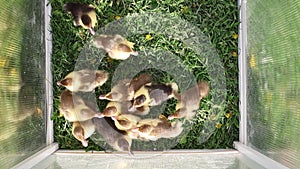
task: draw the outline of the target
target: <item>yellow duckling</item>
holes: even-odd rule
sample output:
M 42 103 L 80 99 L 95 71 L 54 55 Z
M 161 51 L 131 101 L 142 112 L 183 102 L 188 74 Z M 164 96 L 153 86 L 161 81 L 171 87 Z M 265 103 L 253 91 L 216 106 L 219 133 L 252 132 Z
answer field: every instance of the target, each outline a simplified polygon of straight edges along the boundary
M 142 119 L 134 115 L 130 114 L 120 114 L 122 115 L 114 116 L 112 118 L 114 121 L 116 127 L 120 130 L 129 130 L 135 127 L 136 127 L 137 123 Z
M 86 120 L 88 121 L 84 121 L 78 122 L 79 121 L 73 122 L 72 127 L 72 133 L 75 138 L 81 142 L 84 147 L 87 147 L 88 145 L 88 143 L 87 138 L 88 138 L 93 134 L 95 130 L 95 126 L 92 121 L 93 120 Z
M 57 82 L 57 85 L 66 87 L 69 90 L 73 92 L 77 92 L 79 91 L 84 92 L 88 92 L 93 91 L 96 87 L 101 86 L 107 81 L 108 77 L 109 74 L 105 71 L 101 70 L 92 70 L 82 69 L 84 70 L 74 71 L 70 73 L 62 80 Z
M 102 34 L 97 36 L 94 38 L 94 45 L 98 48 L 104 49 L 108 54 L 110 58 L 119 60 L 123 60 L 127 59 L 131 55 L 137 56 L 138 54 L 139 53 L 133 50 L 134 44 L 134 43 L 128 41 L 120 35 L 116 34 L 117 35 L 106 35 Z
M 71 92 L 67 90 L 66 90 L 62 92 L 61 97 L 60 99 L 61 103 L 59 110 L 60 110 L 60 114 L 65 117 L 65 119 L 71 122 L 79 121 L 83 121 L 91 119 L 94 117 L 102 118 L 100 117 L 102 117 L 101 113 L 96 112 L 85 104 L 84 100 L 79 96 L 74 94 Z
M 116 85 L 112 87 L 111 92 L 107 93 L 108 94 L 101 95 L 100 94 L 99 99 L 104 100 L 102 99 L 113 101 L 117 101 L 119 102 L 124 101 L 128 101 L 132 99 L 129 92 L 130 92 L 129 90 L 130 80 L 128 79 L 123 79 L 125 80 L 120 80 Z
M 139 137 L 144 139 L 149 140 L 155 141 L 159 139 L 160 138 L 172 138 L 176 137 L 181 134 L 183 130 L 182 123 L 178 121 L 174 122 L 169 122 L 165 116 L 162 115 L 158 118 L 160 119 L 144 119 L 138 122 L 137 126 L 138 127 L 133 129 L 132 128 L 133 132 L 138 132 Z

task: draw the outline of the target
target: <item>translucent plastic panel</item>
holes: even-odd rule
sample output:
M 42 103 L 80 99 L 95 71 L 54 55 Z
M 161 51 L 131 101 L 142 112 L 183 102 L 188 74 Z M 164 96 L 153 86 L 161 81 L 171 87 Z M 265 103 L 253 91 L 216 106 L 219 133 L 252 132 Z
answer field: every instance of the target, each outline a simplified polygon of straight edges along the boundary
M 300 166 L 300 131 L 299 127 L 300 121 L 300 44 L 300 1 L 290 0 L 283 1 L 279 0 L 266 0 L 262 1 L 247 1 L 248 54 L 249 67 L 248 74 L 248 145 L 275 160 L 291 168 L 296 168 Z
M 42 148 L 46 146 L 45 111 L 45 71 L 44 32 L 44 5 L 43 1 L 35 0 L 0 0 L 0 90 L 0 160 L 1 168 L 9 168 L 28 157 Z
M 93 154 L 71 153 L 72 154 L 64 153 L 59 153 L 51 156 L 42 161 L 37 165 L 32 168 L 37 169 L 43 168 L 60 169 L 89 169 L 98 168 L 121 169 L 170 169 L 168 168 L 177 169 L 187 168 L 190 169 L 257 169 L 262 169 L 262 167 L 253 161 L 244 156 L 233 151 L 227 151 L 223 152 L 207 152 L 197 153 L 193 152 L 187 153 L 183 153 L 157 154 L 136 154 L 134 158 L 131 158 L 126 155 L 103 154 Z

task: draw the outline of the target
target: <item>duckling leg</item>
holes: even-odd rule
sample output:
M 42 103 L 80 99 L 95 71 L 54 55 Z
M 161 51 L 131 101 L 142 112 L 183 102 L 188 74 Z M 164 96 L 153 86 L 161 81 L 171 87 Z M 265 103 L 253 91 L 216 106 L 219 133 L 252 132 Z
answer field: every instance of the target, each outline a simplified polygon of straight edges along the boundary
M 132 150 L 129 150 L 128 155 L 132 157 L 134 156 L 134 152 L 133 154 Z

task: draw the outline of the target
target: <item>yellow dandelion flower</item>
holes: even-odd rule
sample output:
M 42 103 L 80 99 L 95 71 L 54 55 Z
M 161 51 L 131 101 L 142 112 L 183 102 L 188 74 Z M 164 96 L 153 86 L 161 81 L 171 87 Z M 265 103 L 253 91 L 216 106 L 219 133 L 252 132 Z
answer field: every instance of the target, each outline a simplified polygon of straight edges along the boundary
M 237 39 L 238 38 L 238 34 L 234 33 L 232 36 L 233 39 Z
M 109 63 L 113 61 L 113 59 L 109 57 L 107 57 L 107 62 Z
M 220 129 L 222 126 L 222 124 L 221 123 L 217 123 L 216 126 L 216 128 Z
M 250 68 L 254 68 L 256 65 L 255 57 L 254 54 L 251 54 L 250 59 Z
M 115 17 L 116 20 L 120 20 L 122 18 L 118 15 L 116 16 Z
M 210 120 L 213 121 L 216 119 L 214 114 L 210 114 L 209 117 Z
M 228 112 L 230 113 L 226 113 L 225 116 L 226 118 L 230 118 L 232 116 L 232 112 Z
M 268 91 L 267 90 L 266 97 L 266 102 L 269 103 L 271 102 L 272 98 L 272 93 Z
M 36 107 L 36 112 L 39 117 L 42 117 L 43 113 L 42 109 L 38 107 Z
M 10 71 L 10 75 L 12 76 L 16 76 L 17 74 L 17 72 L 15 68 L 12 68 Z
M 151 40 L 152 38 L 153 37 L 149 34 L 148 33 L 145 37 L 146 40 Z
M 186 13 L 188 13 L 189 7 L 187 6 L 182 6 L 181 8 L 181 12 L 185 14 Z
M 0 68 L 4 67 L 6 63 L 6 60 L 1 58 L 0 61 Z
M 235 57 L 237 56 L 237 52 L 233 51 L 235 52 L 232 52 L 232 56 Z

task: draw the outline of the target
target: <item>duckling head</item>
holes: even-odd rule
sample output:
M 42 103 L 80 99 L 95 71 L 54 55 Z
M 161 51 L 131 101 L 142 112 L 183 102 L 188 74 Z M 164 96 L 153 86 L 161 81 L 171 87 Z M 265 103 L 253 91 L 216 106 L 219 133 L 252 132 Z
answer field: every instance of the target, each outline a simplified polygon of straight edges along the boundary
M 72 78 L 67 78 L 62 80 L 57 82 L 57 85 L 60 86 L 66 86 L 64 87 L 68 86 L 72 86 L 72 80 L 73 82 Z
M 136 107 L 140 107 L 144 105 L 145 105 L 147 99 L 145 95 L 143 95 L 143 94 L 135 98 L 134 103 L 133 101 L 133 106 Z
M 81 141 L 82 145 L 85 147 L 89 146 L 88 145 L 88 141 L 85 139 L 84 134 L 84 129 L 80 126 L 75 126 L 73 130 L 73 134 L 76 139 L 80 141 Z
M 198 82 L 197 86 L 198 86 L 199 93 L 201 98 L 206 97 L 210 91 L 210 88 L 207 82 L 203 81 L 199 81 L 201 82 Z
M 110 117 L 118 115 L 118 111 L 116 107 L 114 106 L 110 107 L 108 107 L 100 114 L 104 117 Z

